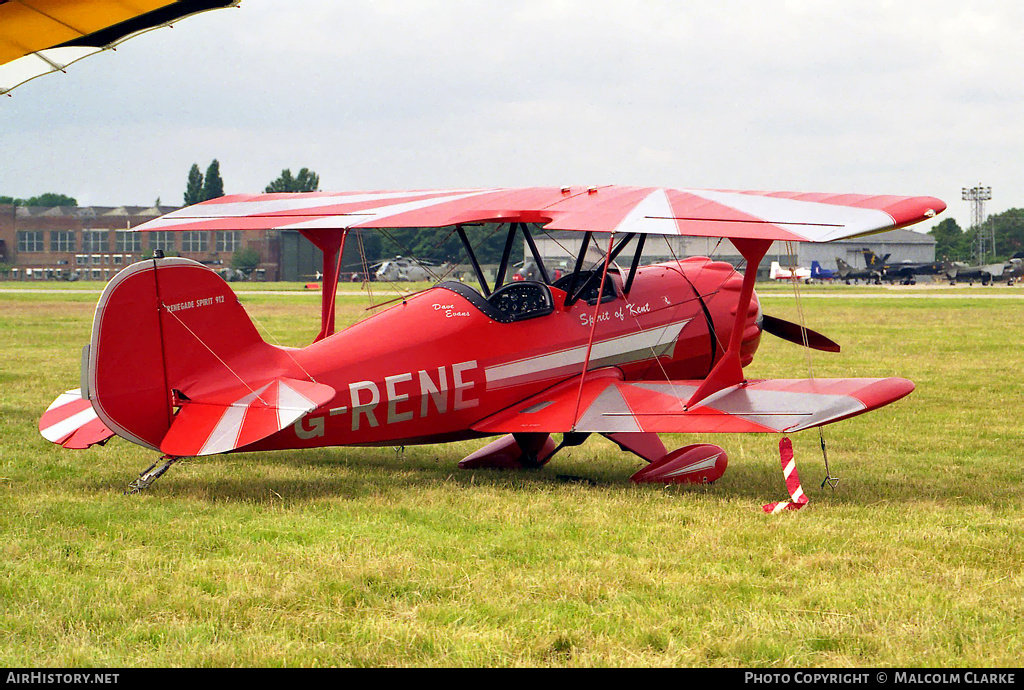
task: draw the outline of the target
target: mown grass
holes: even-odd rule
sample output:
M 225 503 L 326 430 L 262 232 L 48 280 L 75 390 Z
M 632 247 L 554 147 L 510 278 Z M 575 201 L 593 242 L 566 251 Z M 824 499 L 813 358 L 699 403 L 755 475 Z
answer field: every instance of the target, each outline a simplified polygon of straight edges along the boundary
M 861 300 L 843 297 L 802 301 L 808 324 L 843 343 L 842 354 L 813 356 L 816 376 L 906 376 L 919 386 L 909 398 L 882 410 L 826 428 L 830 465 L 841 481 L 834 494 L 818 485 L 825 474 L 816 431 L 793 437 L 799 468 L 812 503 L 801 512 L 766 517 L 759 505 L 785 497 L 774 436 L 665 437 L 669 446 L 710 439 L 728 449 L 731 467 L 713 488 L 634 487 L 627 480 L 640 464 L 600 439 L 563 452 L 544 470 L 526 473 L 462 472 L 454 464 L 480 443 L 395 449 L 343 449 L 222 456 L 178 464 L 143 496 L 121 496 L 125 483 L 153 461 L 155 454 L 116 440 L 106 447 L 72 453 L 46 443 L 36 432 L 37 417 L 56 394 L 77 384 L 79 347 L 88 339 L 94 295 L 0 294 L 0 665 L 104 666 L 458 665 L 1017 666 L 1024 650 L 1024 548 L 1020 364 L 1024 300 Z M 317 331 L 317 296 L 245 295 L 243 300 L 271 341 L 300 346 Z M 749 374 L 756 377 L 807 375 L 803 350 L 766 338 Z M 785 318 L 797 318 L 792 297 L 767 290 L 764 310 Z M 360 298 L 341 298 L 339 323 L 363 316 Z

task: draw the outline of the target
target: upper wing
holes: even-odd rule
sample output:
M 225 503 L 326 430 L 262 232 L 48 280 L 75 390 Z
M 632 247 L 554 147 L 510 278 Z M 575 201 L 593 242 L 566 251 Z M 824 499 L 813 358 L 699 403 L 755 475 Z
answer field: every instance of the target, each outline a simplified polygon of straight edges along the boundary
M 581 388 L 578 376 L 473 425 L 473 430 L 489 434 L 526 432 L 663 433 L 790 433 L 852 417 L 888 404 L 909 394 L 914 388 L 913 382 L 899 378 L 873 379 L 788 379 L 751 381 L 724 389 L 688 409 L 684 405 L 702 381 L 623 381 L 617 368 L 589 372 Z
M 240 4 L 238 0 L 31 0 L 1 0 L 0 10 L 0 96 L 32 78 L 63 69 L 68 65 L 144 32 L 200 12 Z
M 474 189 L 243 195 L 226 196 L 176 211 L 135 228 L 142 231 L 161 230 L 293 229 L 304 230 L 359 228 L 439 227 L 476 222 L 516 222 L 541 223 L 549 230 L 565 230 L 824 242 L 904 227 L 935 216 L 947 207 L 934 197 L 912 197 L 652 188 L 608 186 L 589 188 Z

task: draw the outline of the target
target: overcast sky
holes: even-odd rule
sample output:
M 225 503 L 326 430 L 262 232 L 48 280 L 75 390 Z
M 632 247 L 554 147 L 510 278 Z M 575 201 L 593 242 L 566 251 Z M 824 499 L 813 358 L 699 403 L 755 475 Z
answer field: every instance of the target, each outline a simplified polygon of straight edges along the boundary
M 189 166 L 219 159 L 227 193 L 259 192 L 285 168 L 310 167 L 320 174 L 322 190 L 600 184 L 938 195 L 963 227 L 970 219 L 960 188 L 982 183 L 994 189 L 988 212 L 1024 206 L 1024 2 L 759 0 L 700 3 L 677 0 L 345 0 L 243 0 L 241 8 L 206 13 L 129 41 L 118 48 L 22 86 L 0 101 L 0 195 L 26 197 L 49 191 L 71 194 L 82 204 L 117 205 L 181 204 Z

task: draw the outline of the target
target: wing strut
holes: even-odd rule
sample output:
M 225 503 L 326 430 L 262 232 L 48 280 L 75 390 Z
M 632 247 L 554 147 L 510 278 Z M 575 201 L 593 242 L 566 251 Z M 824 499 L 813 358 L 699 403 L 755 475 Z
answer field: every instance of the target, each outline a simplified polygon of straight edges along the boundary
M 533 256 L 541 275 L 542 282 L 547 285 L 551 284 L 547 271 L 533 237 L 525 223 L 520 223 L 524 238 Z
M 345 241 L 348 233 L 348 229 L 321 230 L 300 230 L 301 234 L 323 252 L 322 323 L 321 330 L 313 342 L 318 342 L 331 335 L 335 332 L 335 305 L 337 288 Z
M 628 297 L 641 260 L 647 235 L 641 233 L 638 237 L 638 241 L 634 256 L 631 264 L 628 276 L 624 284 L 623 293 Z
M 761 261 L 771 245 L 771 240 L 760 240 L 731 238 L 732 242 L 747 262 L 740 294 L 736 309 L 736 315 L 728 346 L 722 357 L 686 404 L 688 410 L 708 397 L 726 388 L 742 383 L 745 379 L 740 361 L 740 350 L 742 343 L 744 325 L 752 298 L 757 271 Z
M 569 284 L 566 289 L 569 300 L 574 293 L 585 259 L 588 247 L 589 247 L 593 233 L 588 231 L 584 235 L 579 252 L 577 256 L 575 264 Z M 567 306 L 571 306 L 571 302 L 567 302 Z
M 487 283 L 486 278 L 476 255 L 462 225 L 457 225 L 456 228 L 457 233 L 465 248 L 484 295 L 486 297 L 491 296 L 491 291 Z
M 497 275 L 495 279 L 495 284 L 494 289 L 497 290 L 503 285 L 510 259 L 517 227 L 517 223 L 510 223 L 509 225 Z
M 624 236 L 606 255 L 605 259 L 602 259 L 605 267 L 603 275 L 606 275 L 607 269 L 636 234 L 630 233 Z M 581 297 L 584 292 L 589 286 L 593 276 L 591 275 L 581 285 L 574 279 L 568 292 L 569 296 L 566 301 L 566 306 L 570 306 L 576 303 Z M 584 255 L 586 251 L 586 244 L 583 245 L 580 256 Z M 598 264 L 596 262 L 589 270 L 591 271 L 595 270 Z M 574 278 L 579 272 L 578 268 L 574 274 Z M 639 248 L 642 252 L 642 243 Z M 581 262 L 577 260 L 577 266 Z M 601 295 L 604 294 L 602 289 Z M 572 288 L 576 288 L 574 292 Z M 612 235 L 614 239 L 614 233 Z

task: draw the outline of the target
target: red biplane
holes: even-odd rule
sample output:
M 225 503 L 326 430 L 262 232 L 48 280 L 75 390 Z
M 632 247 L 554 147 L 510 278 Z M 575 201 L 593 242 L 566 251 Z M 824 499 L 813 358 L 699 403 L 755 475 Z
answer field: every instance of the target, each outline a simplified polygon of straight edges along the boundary
M 607 187 L 235 195 L 182 209 L 138 227 L 138 231 L 192 231 L 296 229 L 323 251 L 322 329 L 312 345 L 299 349 L 272 346 L 262 339 L 229 286 L 211 270 L 184 258 L 157 258 L 130 265 L 109 282 L 97 305 L 91 340 L 83 352 L 81 388 L 61 395 L 41 418 L 42 436 L 67 448 L 85 448 L 116 435 L 164 454 L 166 462 L 145 472 L 133 487 L 144 488 L 178 458 L 222 453 L 335 446 L 411 445 L 503 436 L 459 463 L 463 467 L 538 467 L 558 450 L 598 432 L 651 463 L 633 476 L 636 481 L 714 481 L 724 469 L 724 452 L 708 443 L 667 452 L 658 433 L 788 433 L 832 423 L 883 406 L 912 392 L 914 385 L 903 378 L 747 380 L 744 374 L 765 331 L 815 349 L 838 351 L 836 343 L 806 328 L 763 314 L 754 290 L 757 268 L 773 241 L 823 242 L 904 227 L 936 215 L 946 207 L 936 198 Z M 480 287 L 443 281 L 335 334 L 334 301 L 345 238 L 349 230 L 449 226 L 462 240 Z M 644 243 L 650 235 L 686 235 L 728 238 L 746 261 L 742 274 L 729 264 L 702 257 L 641 266 Z M 530 227 L 578 232 L 583 240 L 572 271 L 555 281 L 547 274 Z M 503 257 L 492 285 L 478 262 L 467 230 L 488 222 L 508 232 Z M 540 272 L 540 281 L 505 281 L 516 233 L 521 233 Z M 587 248 L 600 245 L 603 259 L 588 266 Z

